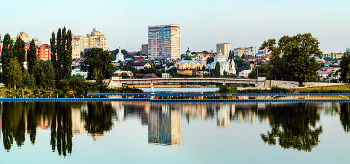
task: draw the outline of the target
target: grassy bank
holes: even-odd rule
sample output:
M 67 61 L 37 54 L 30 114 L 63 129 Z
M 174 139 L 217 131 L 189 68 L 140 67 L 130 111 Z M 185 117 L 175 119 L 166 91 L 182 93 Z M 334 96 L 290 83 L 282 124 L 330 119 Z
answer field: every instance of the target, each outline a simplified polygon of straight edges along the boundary
M 350 93 L 350 84 L 346 84 L 344 85 L 330 86 L 324 87 L 320 87 L 304 88 L 300 88 L 296 89 L 298 92 L 303 93 Z

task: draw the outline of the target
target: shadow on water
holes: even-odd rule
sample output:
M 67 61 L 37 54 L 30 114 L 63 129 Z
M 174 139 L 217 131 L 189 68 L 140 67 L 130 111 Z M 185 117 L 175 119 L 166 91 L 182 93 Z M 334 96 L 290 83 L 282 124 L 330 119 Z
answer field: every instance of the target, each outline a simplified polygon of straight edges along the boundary
M 259 112 L 260 117 L 268 117 L 270 124 L 271 130 L 265 134 L 261 134 L 262 140 L 270 145 L 276 145 L 278 139 L 278 144 L 285 149 L 296 149 L 300 151 L 304 151 L 309 152 L 318 145 L 319 141 L 319 135 L 322 134 L 323 130 L 322 126 L 317 124 L 320 120 L 320 116 L 317 110 L 316 104 L 303 104 L 279 104 L 276 106 L 268 106 L 265 111 Z

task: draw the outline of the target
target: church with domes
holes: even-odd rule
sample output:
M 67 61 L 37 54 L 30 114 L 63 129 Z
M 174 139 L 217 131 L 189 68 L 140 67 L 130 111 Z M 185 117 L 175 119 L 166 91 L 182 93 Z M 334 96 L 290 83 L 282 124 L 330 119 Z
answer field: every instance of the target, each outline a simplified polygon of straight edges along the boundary
M 227 61 L 227 59 L 222 53 L 220 48 L 220 50 L 216 56 L 214 57 L 214 61 L 210 64 L 207 65 L 207 69 L 211 70 L 214 69 L 215 69 L 216 63 L 219 62 L 220 66 L 220 74 L 223 75 L 226 70 L 227 74 L 236 74 L 235 65 L 233 60 L 231 60 L 231 63 Z
M 124 56 L 121 52 L 121 48 L 119 46 L 119 52 L 116 56 L 115 60 L 111 62 L 116 63 L 120 62 L 119 61 L 123 62 L 124 60 Z

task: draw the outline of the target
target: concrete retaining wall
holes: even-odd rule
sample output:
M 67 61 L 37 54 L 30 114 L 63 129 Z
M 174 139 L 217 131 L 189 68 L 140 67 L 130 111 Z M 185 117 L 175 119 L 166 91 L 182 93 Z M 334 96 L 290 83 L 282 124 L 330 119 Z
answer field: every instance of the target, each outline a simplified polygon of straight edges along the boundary
M 316 87 L 332 86 L 340 85 L 344 85 L 347 83 L 329 83 L 313 82 L 303 82 L 303 85 L 305 88 Z
M 299 82 L 297 81 L 289 81 L 273 80 L 266 80 L 265 83 L 270 84 L 269 87 L 270 89 L 273 86 L 277 86 L 283 88 L 298 88 L 299 86 Z

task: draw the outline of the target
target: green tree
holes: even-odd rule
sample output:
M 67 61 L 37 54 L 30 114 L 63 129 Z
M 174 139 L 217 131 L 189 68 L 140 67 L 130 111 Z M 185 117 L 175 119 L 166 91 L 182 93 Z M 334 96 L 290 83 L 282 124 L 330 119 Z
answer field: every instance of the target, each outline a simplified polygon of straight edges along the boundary
M 72 37 L 71 30 L 68 30 L 65 38 L 66 46 L 66 48 L 64 53 L 63 64 L 62 68 L 63 72 L 62 78 L 70 79 L 69 78 L 71 77 L 72 67 L 71 69 L 72 59 Z
M 228 76 L 228 74 L 224 69 L 223 76 L 226 77 Z
M 56 51 L 57 59 L 55 65 L 56 78 L 57 80 L 61 79 L 61 73 L 62 57 L 62 50 L 61 46 L 62 48 L 61 42 L 62 44 L 62 33 L 61 28 L 59 28 L 57 34 L 56 41 L 57 39 L 56 44 Z
M 339 82 L 340 81 L 344 83 L 349 83 L 350 81 L 350 52 L 345 52 L 342 58 L 341 57 L 340 66 L 340 70 L 338 70 L 335 74 L 341 73 L 340 74 Z
M 214 74 L 216 77 L 220 77 L 221 73 L 220 75 L 220 64 L 218 61 L 215 66 Z
M 46 89 L 47 85 L 47 80 L 45 72 L 42 70 L 40 77 L 40 85 L 38 86 L 40 86 L 44 89 Z
M 273 69 L 273 66 L 271 65 L 266 63 L 262 63 L 260 66 L 256 66 L 255 69 L 254 67 L 248 77 L 251 79 L 256 79 L 257 77 L 257 72 L 259 76 L 260 77 L 266 77 L 267 79 L 271 79 L 274 77 L 271 77 L 270 72 L 271 69 Z
M 28 69 L 28 73 L 31 75 L 35 72 L 35 68 L 38 62 L 37 60 L 36 49 L 34 40 L 32 40 L 30 44 L 30 46 L 27 52 Z
M 272 57 L 269 63 L 273 65 L 273 69 L 271 71 L 271 76 L 278 79 L 282 79 L 293 81 L 305 82 L 314 81 L 317 79 L 317 71 L 320 67 L 320 64 L 316 62 L 316 58 L 310 55 L 313 55 L 322 58 L 322 52 L 319 48 L 319 41 L 315 38 L 309 33 L 299 34 L 291 37 L 289 36 L 284 36 L 280 38 L 276 46 L 276 39 L 270 39 L 264 42 L 261 47 L 267 47 L 271 51 Z
M 40 77 L 42 78 L 41 79 L 45 80 L 45 85 L 46 83 L 47 87 L 53 87 L 54 85 L 55 74 L 54 71 L 55 71 L 53 66 L 51 62 L 52 61 L 46 61 L 42 63 L 42 71 L 44 72 L 45 76 L 45 78 Z
M 8 86 L 10 89 L 13 85 L 15 90 L 17 86 L 21 86 L 22 84 L 22 69 L 18 61 L 17 57 L 16 57 L 12 59 L 10 59 L 9 66 L 9 72 L 8 77 L 9 83 L 8 81 Z
M 188 56 L 187 56 L 183 59 L 186 60 L 192 60 L 192 58 Z
M 25 42 L 19 37 L 18 37 L 14 45 L 13 52 L 13 56 L 17 58 L 18 60 L 18 62 L 20 65 L 23 72 L 24 70 L 25 69 L 23 65 L 25 60 Z
M 37 86 L 40 88 L 41 84 L 42 77 L 41 79 L 42 72 L 42 68 L 39 63 L 37 63 L 34 70 L 34 74 L 36 85 Z
M 51 58 L 51 62 L 54 69 L 54 73 L 55 71 L 54 75 L 56 76 L 56 74 L 58 74 L 57 71 L 57 54 L 56 56 L 57 52 L 56 37 L 54 32 L 52 32 L 52 35 L 50 41 Z M 56 77 L 54 77 L 56 78 L 58 77 Z
M 28 86 L 29 89 L 34 89 L 35 87 L 36 81 L 34 73 L 30 76 L 30 81 L 29 81 L 27 86 Z
M 3 41 L 2 52 L 1 60 L 2 64 L 3 72 L 3 84 L 4 82 L 5 86 L 8 86 L 8 83 L 11 82 L 9 78 L 9 74 L 10 70 L 9 68 L 10 64 L 9 64 L 11 59 L 13 59 L 13 45 L 12 40 L 9 34 L 6 34 Z
M 104 79 L 109 78 L 113 75 L 113 66 L 111 63 L 111 62 L 113 58 L 110 52 L 109 51 L 105 51 L 101 48 L 92 48 L 86 52 L 84 56 L 85 60 L 81 63 L 81 69 L 88 72 L 88 79 L 92 80 L 93 79 L 93 73 L 97 71 L 94 69 L 100 70 L 101 73 Z
M 29 87 L 30 81 L 30 76 L 28 72 L 28 70 L 24 69 L 23 73 L 22 71 L 23 77 L 22 89 L 23 88 L 28 87 L 29 89 L 28 85 Z
M 213 62 L 214 60 L 214 58 L 212 57 L 208 57 L 207 60 L 207 64 L 209 64 Z
M 205 65 L 202 66 L 202 71 L 205 71 L 206 69 Z
M 234 60 L 235 64 L 235 68 L 238 73 L 244 70 L 249 70 L 250 68 L 250 63 L 245 60 L 239 58 Z

